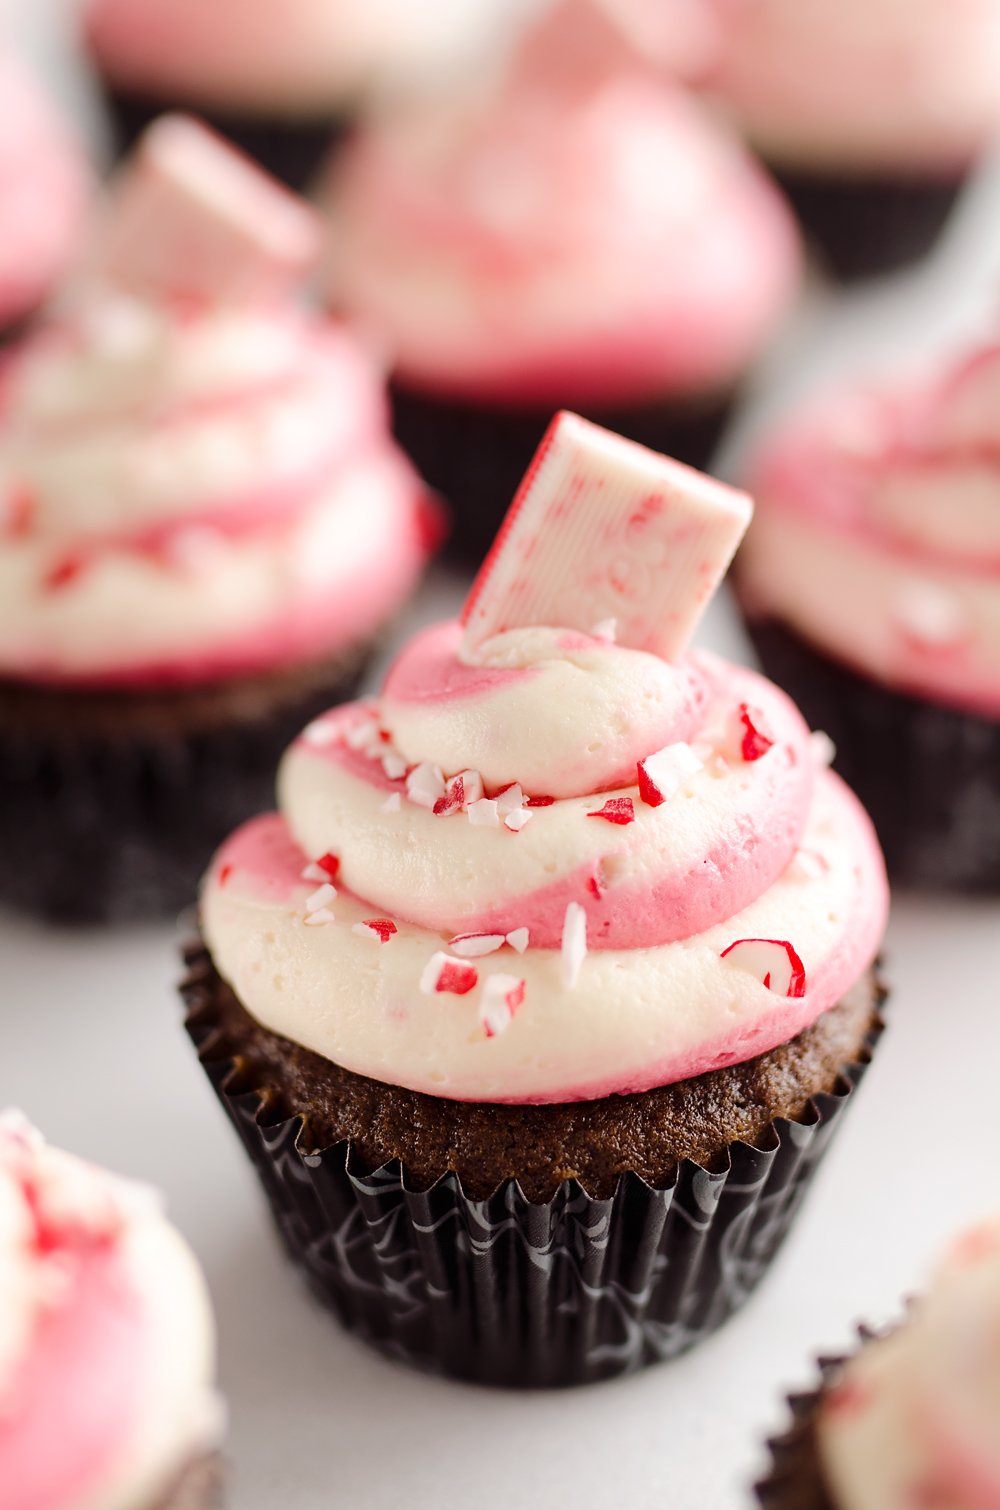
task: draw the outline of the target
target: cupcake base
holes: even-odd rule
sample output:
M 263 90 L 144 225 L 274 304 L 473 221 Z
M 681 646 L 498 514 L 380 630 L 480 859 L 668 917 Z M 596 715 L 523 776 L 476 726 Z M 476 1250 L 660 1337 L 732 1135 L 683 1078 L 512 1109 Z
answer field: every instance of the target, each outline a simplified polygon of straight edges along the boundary
M 964 179 L 835 176 L 772 167 L 772 172 L 791 203 L 809 243 L 816 249 L 825 267 L 840 282 L 846 283 L 895 271 L 920 261 L 937 242 L 962 190 Z
M 1000 721 L 927 701 L 876 682 L 824 654 L 792 630 L 775 621 L 749 619 L 747 627 L 766 674 L 789 692 L 810 725 L 828 732 L 837 749 L 835 766 L 873 818 L 893 881 L 925 887 L 987 892 L 1000 891 Z
M 446 498 L 451 514 L 451 530 L 443 554 L 462 565 L 478 567 L 489 549 L 557 405 L 509 411 L 416 392 L 397 383 L 391 386 L 395 435 L 426 481 Z M 591 406 L 580 409 L 585 418 L 704 471 L 720 439 L 732 406 L 732 395 L 718 395 L 700 400 L 665 400 L 652 404 L 602 408 Z
M 652 1092 L 564 1106 L 480 1106 L 421 1095 L 346 1072 L 255 1024 L 217 972 L 200 944 L 187 955 L 188 1029 L 219 1098 L 257 1168 L 286 1248 L 315 1292 L 347 1328 L 382 1351 L 418 1367 L 482 1383 L 526 1387 L 564 1386 L 609 1378 L 681 1353 L 719 1326 L 750 1295 L 779 1246 L 881 1031 L 882 988 L 872 973 L 806 1034 L 757 1061 Z
M 348 132 L 349 124 L 346 118 L 295 121 L 192 106 L 179 101 L 170 101 L 140 92 L 109 88 L 104 90 L 111 121 L 116 161 L 127 157 L 144 131 L 158 116 L 171 109 L 190 109 L 204 122 L 257 162 L 262 168 L 296 192 L 303 193 L 313 183 L 329 152 Z
M 240 821 L 272 804 L 275 767 L 284 749 L 312 718 L 355 693 L 369 659 L 368 650 L 356 648 L 320 663 L 227 683 L 151 693 L 41 687 L 0 680 L 0 904 L 62 923 L 101 923 L 171 915 L 190 903 L 213 850 Z

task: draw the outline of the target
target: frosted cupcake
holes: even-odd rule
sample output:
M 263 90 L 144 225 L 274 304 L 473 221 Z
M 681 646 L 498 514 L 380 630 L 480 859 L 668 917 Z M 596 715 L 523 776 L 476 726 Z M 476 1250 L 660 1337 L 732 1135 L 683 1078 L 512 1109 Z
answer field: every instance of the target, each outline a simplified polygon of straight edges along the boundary
M 839 768 L 869 806 L 894 876 L 921 884 L 997 888 L 1000 884 L 1000 480 L 995 456 L 1000 385 L 1000 348 L 988 348 L 931 383 L 855 393 L 824 401 L 786 425 L 749 469 L 759 508 L 739 562 L 738 587 L 764 668 L 799 701 L 807 717 L 821 724 L 836 742 Z
M 38 307 L 66 269 L 75 255 L 91 186 L 90 173 L 78 143 L 29 75 L 0 43 L 0 91 L 6 128 L 0 135 L 0 337 Z
M 61 919 L 140 915 L 182 906 L 214 845 L 239 818 L 265 805 L 277 754 L 306 718 L 353 692 L 380 629 L 413 587 L 428 549 L 423 488 L 389 438 L 382 381 L 367 355 L 346 332 L 300 307 L 293 294 L 316 249 L 310 212 L 194 123 L 173 117 L 155 127 L 114 195 L 87 277 L 68 290 L 62 309 L 19 348 L 5 369 L 0 407 L 0 493 L 5 508 L 0 563 L 0 898 Z
M 317 719 L 288 750 L 278 777 L 279 810 L 245 825 L 220 849 L 201 891 L 204 946 L 189 953 L 189 1028 L 222 1100 L 259 1168 L 291 1255 L 350 1328 L 400 1358 L 459 1376 L 508 1385 L 561 1385 L 604 1378 L 683 1351 L 709 1332 L 749 1295 L 783 1236 L 878 1035 L 881 992 L 872 967 L 887 912 L 884 872 L 870 826 L 853 796 L 825 768 L 795 706 L 758 675 L 685 647 L 750 515 L 748 498 L 566 414 L 553 425 L 467 602 L 463 622 L 433 626 L 402 651 L 378 696 Z
M 217 1453 L 224 1413 L 214 1389 L 214 1328 L 205 1285 L 191 1252 L 160 1212 L 155 1196 L 47 1145 L 19 1115 L 0 1116 L 0 1480 L 5 1510 L 210 1510 L 221 1503 Z
M 106 85 L 122 152 L 163 109 L 179 107 L 194 110 L 293 188 L 305 188 L 335 134 L 347 125 L 363 102 L 383 92 L 435 88 L 488 47 L 508 8 L 493 0 L 362 0 L 255 0 L 251 5 L 235 0 L 85 0 L 84 25 L 89 52 Z
M 1000 10 L 988 0 L 850 0 L 833 6 L 821 0 L 748 0 L 732 5 L 709 0 L 719 26 L 719 53 L 709 82 L 780 179 L 808 232 L 834 271 L 845 278 L 885 271 L 923 255 L 936 239 L 972 166 L 1000 136 L 1000 96 L 995 85 L 1000 59 Z
M 331 298 L 381 337 L 393 361 L 396 433 L 425 476 L 454 504 L 454 546 L 473 561 L 481 559 L 554 409 L 566 404 L 639 441 L 701 465 L 712 450 L 734 386 L 770 336 L 798 286 L 799 249 L 792 219 L 776 190 L 735 142 L 707 119 L 692 98 L 652 77 L 599 6 L 558 5 L 545 27 L 529 35 L 499 87 L 385 117 L 349 145 L 331 182 Z
M 1000 1220 L 995 1218 L 964 1234 L 945 1256 L 926 1295 L 913 1305 L 904 1322 L 882 1338 L 865 1332 L 862 1346 L 851 1358 L 824 1362 L 820 1389 L 794 1398 L 794 1426 L 770 1444 L 774 1460 L 769 1478 L 758 1487 L 759 1501 L 773 1510 L 932 1510 L 993 1510 L 1000 1501 L 1000 1433 L 996 1427 L 1000 1383 Z

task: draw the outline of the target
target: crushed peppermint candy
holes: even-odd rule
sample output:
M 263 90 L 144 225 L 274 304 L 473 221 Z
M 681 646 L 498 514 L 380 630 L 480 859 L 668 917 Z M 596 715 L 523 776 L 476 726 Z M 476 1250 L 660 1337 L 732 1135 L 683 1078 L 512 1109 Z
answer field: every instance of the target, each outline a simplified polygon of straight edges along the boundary
M 304 925 L 315 926 L 327 924 L 335 920 L 334 913 L 328 908 L 318 908 L 317 910 L 307 913 L 303 919 Z
M 687 743 L 680 741 L 665 747 L 637 763 L 637 772 L 639 795 L 642 802 L 651 807 L 660 806 L 678 792 L 688 779 L 703 768 L 703 762 Z
M 464 778 L 460 775 L 455 777 L 447 784 L 445 792 L 435 803 L 433 807 L 433 814 L 440 816 L 447 816 L 461 811 L 465 804 L 465 791 Z
M 744 761 L 753 762 L 761 758 L 775 745 L 775 738 L 768 732 L 762 713 L 744 702 L 739 705 L 738 716 L 743 731 L 740 741 L 740 752 Z
M 825 731 L 818 730 L 812 732 L 809 737 L 810 752 L 815 765 L 819 767 L 827 767 L 831 766 L 836 757 L 836 747 L 833 741 Z
M 525 981 L 521 978 L 502 973 L 489 975 L 484 981 L 479 1006 L 479 1018 L 487 1037 L 497 1036 L 508 1028 L 525 995 Z
M 383 944 L 387 943 L 390 938 L 398 932 L 397 927 L 392 920 L 385 918 L 378 918 L 360 921 L 352 926 L 352 932 L 358 935 L 372 938 Z
M 380 807 L 380 811 L 386 813 L 401 812 L 402 800 L 401 794 L 397 791 L 389 794 Z
M 233 873 L 234 867 L 232 863 L 227 862 L 221 865 L 218 871 L 217 880 L 220 887 L 225 885 Z
M 506 943 L 519 954 L 523 954 L 528 947 L 530 935 L 527 927 L 522 926 L 507 933 L 506 938 Z
M 563 985 L 569 990 L 576 985 L 587 951 L 587 922 L 585 910 L 579 903 L 571 902 L 567 905 L 564 920 L 561 943 L 561 976 Z
M 449 942 L 449 948 L 456 954 L 464 958 L 475 958 L 487 955 L 500 949 L 505 942 L 505 935 L 497 933 L 473 933 L 453 937 Z
M 631 798 L 626 797 L 608 799 L 601 809 L 589 812 L 586 816 L 594 818 L 601 818 L 610 823 L 617 825 L 626 825 L 635 821 L 634 805 Z
M 478 983 L 478 972 L 472 965 L 439 951 L 435 953 L 427 963 L 420 977 L 419 988 L 423 994 L 442 992 L 459 995 L 468 994 Z
M 337 895 L 337 890 L 330 882 L 324 882 L 306 898 L 304 906 L 308 915 L 329 907 Z
M 806 995 L 806 976 L 802 961 L 790 942 L 782 940 L 758 939 L 742 939 L 736 941 L 722 951 L 720 957 L 736 967 L 754 976 L 768 989 L 781 997 L 800 998 Z
M 818 879 L 829 872 L 831 868 L 830 863 L 821 852 L 801 847 L 796 853 L 789 867 L 788 873 L 792 878 L 811 880 Z
M 524 806 L 513 809 L 504 816 L 504 826 L 513 832 L 520 832 L 533 816 L 531 810 Z
M 590 631 L 591 637 L 602 642 L 612 644 L 616 643 L 618 624 L 617 617 L 608 617 L 595 624 Z
M 467 809 L 468 821 L 474 826 L 486 826 L 499 827 L 500 819 L 496 800 L 484 798 L 470 804 Z
M 362 709 L 363 717 L 343 730 L 343 742 L 352 750 L 374 753 L 381 742 L 376 711 L 372 708 Z
M 934 649 L 950 649 L 962 643 L 969 635 L 971 627 L 959 595 L 927 580 L 913 579 L 904 583 L 896 593 L 892 608 L 894 620 L 901 634 L 921 648 Z
M 408 768 L 407 762 L 399 755 L 391 751 L 381 756 L 381 765 L 384 773 L 389 780 L 393 781 L 402 779 L 406 776 Z
M 331 853 L 327 852 L 315 860 L 308 863 L 300 874 L 302 880 L 311 882 L 322 883 L 335 881 L 339 873 L 340 867 L 339 858 Z
M 525 805 L 529 808 L 542 808 L 554 805 L 556 800 L 553 796 L 547 795 L 528 796 L 525 800 Z
M 439 799 L 444 795 L 445 789 L 444 778 L 440 768 L 425 760 L 413 767 L 406 776 L 406 792 L 408 799 L 416 805 L 432 810 Z
M 305 743 L 317 748 L 322 748 L 334 743 L 338 739 L 340 731 L 336 722 L 328 715 L 324 715 L 309 723 L 303 731 L 301 737 Z
M 524 794 L 519 784 L 512 781 L 494 793 L 498 814 L 502 817 L 524 805 Z
M 484 786 L 480 772 L 470 769 L 459 772 L 455 780 L 461 780 L 463 788 L 463 805 L 467 807 L 473 803 L 482 799 L 484 795 Z

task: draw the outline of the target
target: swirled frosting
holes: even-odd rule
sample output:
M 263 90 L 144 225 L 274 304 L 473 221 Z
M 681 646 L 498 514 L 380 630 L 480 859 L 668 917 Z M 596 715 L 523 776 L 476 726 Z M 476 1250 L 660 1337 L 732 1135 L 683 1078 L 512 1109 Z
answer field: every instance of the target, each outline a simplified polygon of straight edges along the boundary
M 293 307 L 214 306 L 169 299 L 137 299 L 105 286 L 91 289 L 25 343 L 0 377 L 0 673 L 39 680 L 152 684 L 200 680 L 318 659 L 371 633 L 399 605 L 417 578 L 428 548 L 423 487 L 389 438 L 383 387 L 374 365 L 348 332 Z
M 872 960 L 886 918 L 885 876 L 869 823 L 851 795 L 817 760 L 808 731 L 789 699 L 761 677 L 698 652 L 670 665 L 656 655 L 611 643 L 602 625 L 594 635 L 549 628 L 508 629 L 478 647 L 473 663 L 462 651 L 458 624 L 425 630 L 402 652 L 377 699 L 332 712 L 306 730 L 285 756 L 278 782 L 280 811 L 247 824 L 222 847 L 203 886 L 203 927 L 217 967 L 258 1022 L 351 1070 L 431 1094 L 498 1102 L 550 1102 L 642 1090 L 746 1059 L 789 1039 L 836 1002 Z
M 448 100 L 374 122 L 340 155 L 332 182 L 331 298 L 384 337 L 401 381 L 424 389 L 499 402 L 555 403 L 622 402 L 712 391 L 730 384 L 756 355 L 795 292 L 800 252 L 793 221 L 775 189 L 739 146 L 680 91 L 625 68 L 583 88 L 573 80 L 545 88 L 531 76 L 470 100 Z
M 18 319 L 39 304 L 64 271 L 73 256 L 91 186 L 90 174 L 79 146 L 34 82 L 0 45 L 0 89 L 5 127 L 0 137 L 0 327 Z
M 1000 347 L 990 347 L 931 384 L 916 388 L 850 393 L 805 412 L 764 448 L 750 473 L 758 502 L 756 516 L 740 556 L 741 583 L 749 610 L 779 618 L 822 649 L 883 682 L 953 705 L 1000 715 L 1000 457 L 997 416 L 1000 399 Z
M 1000 1223 L 996 1217 L 961 1237 L 945 1258 L 930 1289 L 893 1334 L 866 1345 L 847 1363 L 839 1381 L 822 1402 L 818 1420 L 818 1436 L 824 1470 L 837 1510 L 907 1510 L 919 1506 L 956 1510 L 995 1510 L 1000 1501 Z
M 160 1213 L 153 1195 L 49 1147 L 16 1115 L 0 1117 L 0 1483 L 5 1510 L 141 1510 L 157 1502 L 190 1463 L 215 1449 L 222 1423 L 221 1405 L 213 1390 L 214 1332 L 205 1286 L 191 1253 Z
M 706 0 L 718 23 L 716 60 L 708 81 L 761 149 L 778 161 L 833 170 L 951 172 L 963 167 L 1000 134 L 1000 97 L 995 85 L 1000 59 L 1000 11 L 992 0 L 820 0 Z

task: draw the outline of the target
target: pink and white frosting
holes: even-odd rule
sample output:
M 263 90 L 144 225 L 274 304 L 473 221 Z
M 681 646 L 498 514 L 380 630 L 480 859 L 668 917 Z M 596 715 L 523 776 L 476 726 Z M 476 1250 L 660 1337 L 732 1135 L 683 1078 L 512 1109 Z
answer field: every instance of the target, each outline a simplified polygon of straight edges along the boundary
M 755 674 L 696 652 L 670 665 L 656 654 L 616 645 L 606 624 L 589 634 L 549 628 L 508 629 L 465 655 L 456 623 L 422 632 L 400 655 L 377 698 L 334 711 L 309 727 L 285 755 L 278 782 L 280 810 L 240 829 L 218 853 L 202 891 L 203 928 L 216 965 L 257 1021 L 350 1070 L 431 1094 L 493 1102 L 553 1102 L 639 1091 L 747 1059 L 790 1039 L 834 1004 L 871 963 L 885 922 L 887 885 L 871 827 L 855 800 L 827 769 L 797 710 L 779 690 Z
M 838 171 L 901 171 L 953 173 L 962 169 L 1000 135 L 1000 95 L 995 85 L 1000 62 L 1000 8 L 991 0 L 742 0 L 702 0 L 717 23 L 716 58 L 706 80 L 766 155 L 785 164 Z
M 823 1400 L 818 1420 L 818 1439 L 824 1471 L 837 1510 L 997 1510 L 1000 1501 L 1000 1220 L 993 1218 L 962 1236 L 947 1254 L 930 1289 L 893 1334 L 864 1346 L 847 1364 L 838 1383 Z
M 4 130 L 0 134 L 0 328 L 17 320 L 39 305 L 63 273 L 75 253 L 91 188 L 91 175 L 79 145 L 29 75 L 0 45 L 0 99 L 3 109 Z
M 158 1501 L 188 1465 L 217 1447 L 223 1420 L 221 1403 L 214 1390 L 214 1330 L 205 1284 L 189 1249 L 160 1213 L 155 1196 L 48 1146 L 18 1115 L 0 1117 L 0 1483 L 4 1510 L 142 1510 Z
M 104 73 L 121 86 L 161 96 L 166 102 L 276 113 L 294 118 L 321 115 L 374 90 L 423 85 L 478 58 L 508 17 L 510 0 L 304 0 L 210 0 L 85 0 L 85 27 L 90 50 Z
M 496 90 L 398 113 L 373 123 L 340 155 L 331 184 L 330 298 L 373 328 L 384 340 L 401 381 L 418 388 L 498 403 L 622 403 L 709 392 L 731 385 L 757 354 L 795 294 L 801 255 L 792 218 L 776 190 L 730 135 L 708 120 L 695 100 L 632 67 L 609 70 L 604 78 L 546 86 L 527 70 Z
M 90 288 L 31 338 L 0 373 L 0 674 L 60 682 L 150 685 L 204 680 L 316 660 L 372 633 L 401 603 L 417 579 L 428 550 L 425 490 L 389 436 L 382 378 L 367 354 L 345 330 L 284 304 L 239 305 L 133 298 L 109 286 Z
M 741 584 L 749 611 L 780 619 L 822 649 L 880 681 L 928 698 L 1000 717 L 1000 351 L 991 346 L 949 372 L 939 381 L 912 389 L 862 392 L 827 401 L 796 419 L 764 449 L 751 473 L 758 511 L 740 556 Z

